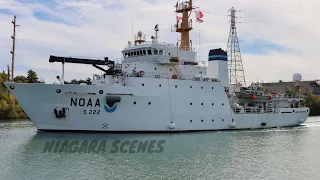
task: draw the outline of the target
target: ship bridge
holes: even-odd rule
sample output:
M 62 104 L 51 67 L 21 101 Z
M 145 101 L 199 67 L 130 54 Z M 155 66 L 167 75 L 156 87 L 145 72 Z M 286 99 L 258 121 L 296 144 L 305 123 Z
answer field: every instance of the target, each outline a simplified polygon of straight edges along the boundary
M 160 42 L 157 41 L 157 37 L 151 36 L 152 41 L 146 41 L 145 36 L 140 30 L 135 36 L 135 40 L 133 45 L 129 40 L 128 44 L 122 52 L 123 60 L 124 63 L 137 62 L 146 61 L 154 63 L 159 63 L 163 64 L 168 63 L 191 64 L 195 65 L 196 61 L 196 52 L 188 50 L 181 50 L 178 45 Z

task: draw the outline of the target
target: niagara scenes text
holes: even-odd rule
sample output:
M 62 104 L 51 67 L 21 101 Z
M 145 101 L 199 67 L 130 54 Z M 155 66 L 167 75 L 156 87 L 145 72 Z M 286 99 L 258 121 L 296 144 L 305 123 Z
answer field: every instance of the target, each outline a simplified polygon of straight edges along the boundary
M 148 140 L 144 141 L 134 140 L 128 141 L 130 140 L 116 140 L 111 142 L 104 140 L 89 140 L 91 141 L 86 140 L 82 141 L 74 140 L 68 141 L 70 140 L 54 140 L 50 141 L 47 141 L 44 146 L 43 153 L 108 153 L 106 152 L 115 153 L 159 153 L 163 152 L 164 148 L 165 140 Z M 107 143 L 111 143 L 111 149 L 107 148 Z

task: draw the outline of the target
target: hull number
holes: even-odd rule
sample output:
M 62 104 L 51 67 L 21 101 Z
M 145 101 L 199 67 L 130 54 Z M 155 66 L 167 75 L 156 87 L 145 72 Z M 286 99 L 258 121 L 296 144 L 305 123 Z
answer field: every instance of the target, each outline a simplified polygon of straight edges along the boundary
M 87 114 L 91 115 L 100 114 L 100 110 L 83 110 L 83 114 Z

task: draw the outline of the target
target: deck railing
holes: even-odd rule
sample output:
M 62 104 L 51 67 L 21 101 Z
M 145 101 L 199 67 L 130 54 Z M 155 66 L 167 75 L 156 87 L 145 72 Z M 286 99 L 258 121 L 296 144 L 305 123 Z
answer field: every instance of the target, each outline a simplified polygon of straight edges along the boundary
M 237 114 L 255 114 L 272 113 L 277 113 L 281 111 L 277 108 L 265 108 L 267 109 L 256 107 L 248 107 L 250 108 L 246 107 L 248 108 L 232 108 L 234 113 Z

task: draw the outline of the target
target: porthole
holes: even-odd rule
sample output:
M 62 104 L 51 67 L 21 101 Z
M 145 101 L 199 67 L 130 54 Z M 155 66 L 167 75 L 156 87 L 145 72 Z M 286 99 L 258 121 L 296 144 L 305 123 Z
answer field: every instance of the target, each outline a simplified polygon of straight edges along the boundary
M 157 70 L 156 66 L 154 69 L 155 70 Z
M 151 102 L 147 103 L 150 105 L 151 105 Z
M 201 86 L 201 89 L 203 89 L 203 86 Z
M 200 104 L 203 106 L 203 103 Z
M 123 86 L 126 86 L 125 82 Z
M 177 85 L 175 85 L 175 88 L 177 88 Z
M 161 84 L 159 84 L 159 87 L 161 87 Z
M 133 102 L 133 104 L 136 104 L 136 102 Z
M 214 122 L 214 119 L 212 119 L 212 122 Z
M 99 90 L 99 94 L 103 94 L 103 90 Z
M 214 87 L 211 88 L 214 89 Z
M 189 104 L 192 105 L 192 103 Z
M 224 120 L 225 119 L 222 119 L 222 123 Z
M 222 103 L 222 106 L 224 106 L 224 103 Z
M 214 103 L 212 103 L 212 106 L 214 106 Z
M 61 92 L 61 89 L 57 89 L 56 92 L 59 93 Z M 10 89 L 14 89 L 14 85 L 13 87 L 11 84 Z M 12 86 L 12 87 L 11 88 L 11 86 Z
M 203 122 L 203 119 L 200 121 Z
M 189 87 L 192 88 L 192 86 Z
M 192 120 L 189 121 L 192 122 Z
M 142 83 L 142 86 L 144 86 L 144 83 Z
M 292 111 L 295 112 L 295 110 Z
M 172 71 L 172 69 L 169 70 Z

